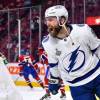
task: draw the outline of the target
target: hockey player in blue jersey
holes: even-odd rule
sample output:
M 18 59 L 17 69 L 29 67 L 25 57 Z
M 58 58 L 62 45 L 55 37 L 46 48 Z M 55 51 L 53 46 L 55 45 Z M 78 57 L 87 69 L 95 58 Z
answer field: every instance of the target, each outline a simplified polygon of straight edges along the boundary
M 70 25 L 67 24 L 68 20 L 68 14 L 67 10 L 64 6 L 60 5 L 59 5 L 48 8 L 45 13 L 46 26 L 47 24 L 49 34 L 47 36 L 42 42 L 44 48 L 47 53 L 48 57 L 48 60 L 50 68 L 50 80 L 49 89 L 52 93 L 56 94 L 58 92 L 59 86 L 59 77 L 61 77 L 62 78 L 65 85 L 69 85 L 70 87 L 71 93 L 73 100 L 96 100 L 95 94 L 96 95 L 100 98 L 100 39 L 98 39 L 90 27 L 86 24 L 78 25 L 74 24 Z
M 29 78 L 29 75 L 33 75 L 31 76 L 39 83 L 42 88 L 44 88 L 43 83 L 40 78 L 38 74 L 38 69 L 35 65 L 35 63 L 33 66 L 33 57 L 25 55 L 21 55 L 19 58 L 20 64 L 19 62 L 20 70 L 20 74 L 19 72 L 20 76 L 23 76 L 26 81 L 29 87 L 30 85 L 30 88 L 33 88 L 32 84 Z

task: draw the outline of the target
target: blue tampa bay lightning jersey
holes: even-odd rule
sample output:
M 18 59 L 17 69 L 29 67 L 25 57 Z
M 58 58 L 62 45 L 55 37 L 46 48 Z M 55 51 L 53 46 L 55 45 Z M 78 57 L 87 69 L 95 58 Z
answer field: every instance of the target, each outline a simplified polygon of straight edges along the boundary
M 44 48 L 47 53 L 48 57 L 48 61 L 51 68 L 50 69 L 51 74 L 56 77 L 61 77 L 63 80 L 65 84 L 72 86 L 79 86 L 85 84 L 89 82 L 95 78 L 100 74 L 100 53 L 99 51 L 96 55 L 95 52 L 99 47 L 100 49 L 100 39 L 97 38 L 94 34 L 90 27 L 86 24 L 80 26 L 80 25 L 73 24 L 72 26 L 71 24 L 72 30 L 70 36 L 66 37 L 63 39 L 53 38 L 52 36 L 48 35 L 42 42 L 42 44 Z

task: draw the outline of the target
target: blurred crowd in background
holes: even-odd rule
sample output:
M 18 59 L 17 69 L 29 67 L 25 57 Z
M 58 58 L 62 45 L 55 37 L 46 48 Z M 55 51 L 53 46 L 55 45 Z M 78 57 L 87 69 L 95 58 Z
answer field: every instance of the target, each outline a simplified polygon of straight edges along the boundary
M 84 24 L 87 17 L 92 16 L 100 16 L 100 0 L 0 0 L 0 51 L 7 57 L 10 62 L 15 62 L 17 61 L 18 53 L 18 20 L 16 19 L 20 19 L 21 23 L 21 54 L 26 54 L 28 53 L 32 55 L 36 58 L 37 58 L 38 54 L 38 47 L 39 47 L 41 43 L 41 39 L 48 33 L 47 30 L 44 19 L 44 15 L 45 9 L 51 6 L 58 4 L 64 5 L 67 9 L 69 13 L 69 19 L 68 23 L 79 24 Z M 95 26 L 91 27 L 93 28 L 98 36 L 99 38 L 100 36 L 100 27 L 98 31 Z

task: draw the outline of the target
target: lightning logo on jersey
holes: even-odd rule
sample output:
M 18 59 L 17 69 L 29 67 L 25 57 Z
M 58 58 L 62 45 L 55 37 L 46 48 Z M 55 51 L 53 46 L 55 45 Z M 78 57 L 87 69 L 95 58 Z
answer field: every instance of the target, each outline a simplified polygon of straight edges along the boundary
M 65 56 L 63 60 L 64 63 L 67 62 L 68 63 L 67 66 L 64 67 L 65 70 L 69 73 L 69 72 L 74 72 L 78 70 L 83 67 L 83 65 L 85 64 L 85 54 L 84 51 L 78 49 L 80 48 L 80 46 L 75 50 L 67 55 Z M 76 59 L 79 59 L 81 57 L 82 59 L 81 59 L 81 63 L 78 64 L 78 63 Z M 78 64 L 78 67 L 74 66 Z M 70 59 L 68 60 L 68 59 Z M 67 61 L 68 61 L 68 62 Z

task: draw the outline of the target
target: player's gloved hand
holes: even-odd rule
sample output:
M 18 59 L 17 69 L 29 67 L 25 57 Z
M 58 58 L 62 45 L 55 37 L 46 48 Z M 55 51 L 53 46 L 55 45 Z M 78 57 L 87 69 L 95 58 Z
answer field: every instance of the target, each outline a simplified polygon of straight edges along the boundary
M 23 76 L 23 72 L 19 72 L 19 75 L 22 76 Z
M 49 91 L 54 95 L 56 95 L 58 93 L 59 87 L 60 89 L 59 79 L 50 79 L 49 82 Z

